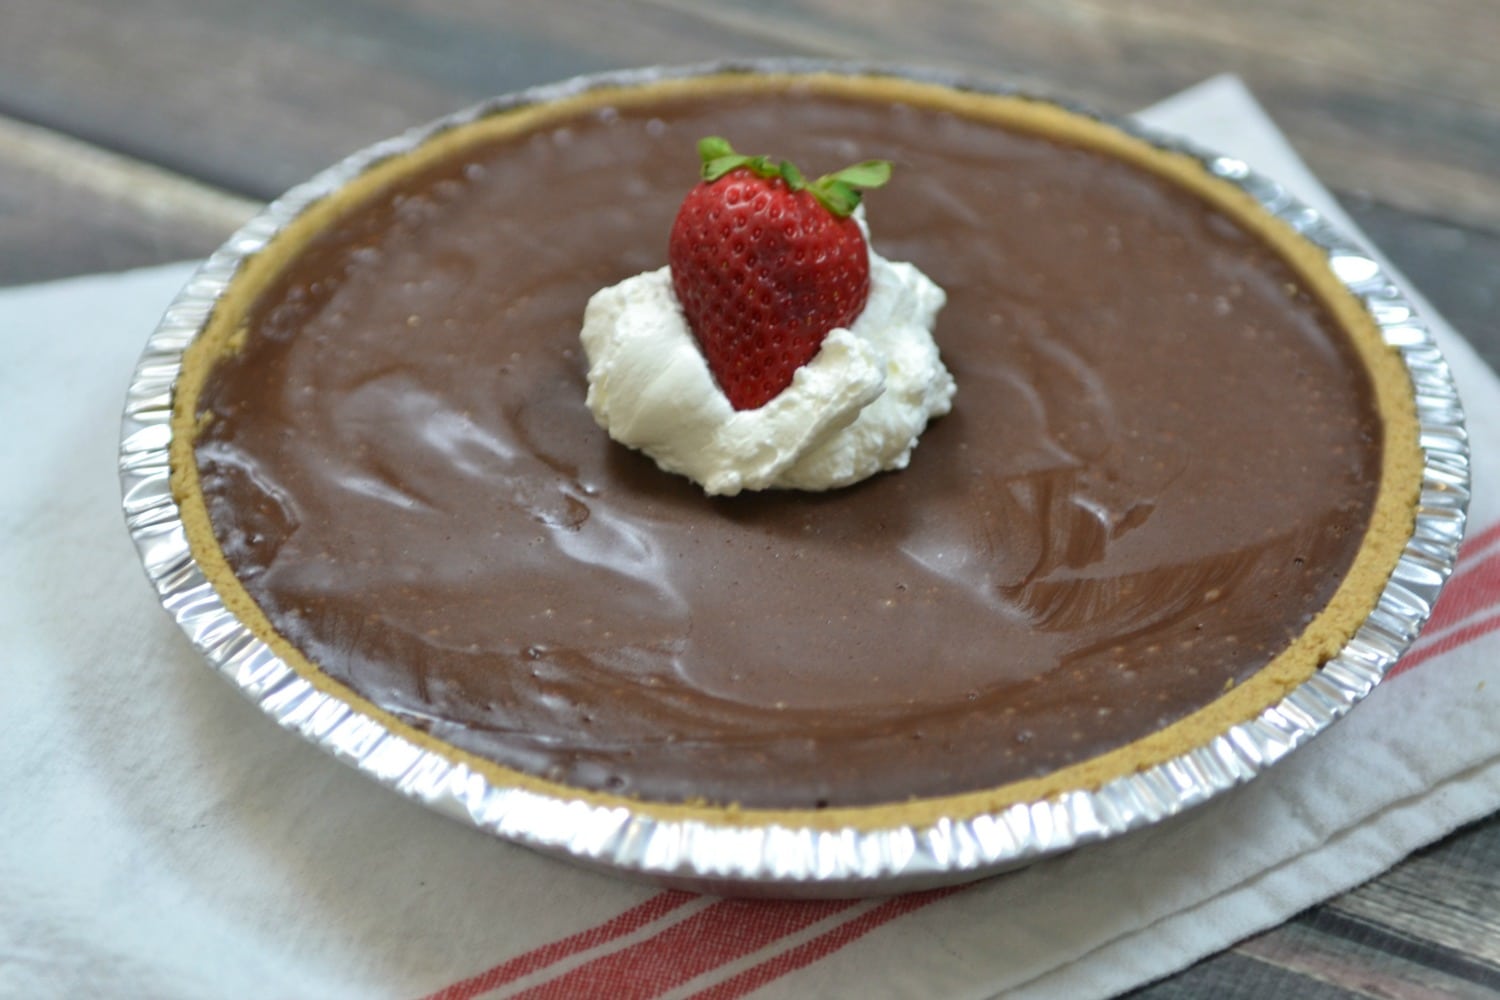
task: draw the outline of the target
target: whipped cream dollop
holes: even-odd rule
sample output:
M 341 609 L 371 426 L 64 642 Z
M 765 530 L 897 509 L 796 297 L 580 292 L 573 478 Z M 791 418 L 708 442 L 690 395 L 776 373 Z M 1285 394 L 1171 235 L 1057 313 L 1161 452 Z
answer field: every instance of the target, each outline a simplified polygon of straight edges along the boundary
M 715 382 L 677 301 L 667 267 L 638 275 L 596 293 L 587 306 L 581 338 L 589 362 L 587 403 L 597 422 L 618 442 L 648 454 L 664 470 L 689 477 L 711 495 L 734 495 L 745 489 L 788 488 L 817 491 L 847 486 L 885 470 L 903 469 L 929 419 L 948 413 L 956 387 L 930 333 L 946 294 L 912 264 L 888 261 L 870 250 L 870 292 L 865 308 L 850 328 L 831 330 L 812 361 L 798 369 L 790 386 L 758 409 L 736 411 Z

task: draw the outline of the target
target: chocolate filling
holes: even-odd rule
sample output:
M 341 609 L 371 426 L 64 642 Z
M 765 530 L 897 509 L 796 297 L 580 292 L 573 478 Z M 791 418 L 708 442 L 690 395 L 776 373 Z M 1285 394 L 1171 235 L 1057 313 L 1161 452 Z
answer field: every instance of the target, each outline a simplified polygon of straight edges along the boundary
M 1103 155 L 942 112 L 794 93 L 665 102 L 648 110 L 607 110 L 478 149 L 406 180 L 321 233 L 254 304 L 244 347 L 217 363 L 204 390 L 197 458 L 213 528 L 236 575 L 279 632 L 331 677 L 432 736 L 506 766 L 583 788 L 651 798 L 786 808 L 872 804 L 981 789 L 1037 775 L 1118 747 L 1204 706 L 1263 667 L 1325 606 L 1360 546 L 1376 493 L 1382 437 L 1367 375 L 1340 328 L 1277 255 L 1194 194 Z M 706 133 L 795 160 L 811 174 L 871 156 L 895 161 L 895 180 L 867 199 L 875 247 L 891 260 L 912 260 L 949 293 L 935 336 L 959 386 L 954 412 L 928 428 L 908 469 L 830 494 L 776 492 L 715 500 L 610 440 L 584 407 L 584 364 L 576 333 L 592 291 L 663 263 L 670 220 L 695 175 L 694 141 Z

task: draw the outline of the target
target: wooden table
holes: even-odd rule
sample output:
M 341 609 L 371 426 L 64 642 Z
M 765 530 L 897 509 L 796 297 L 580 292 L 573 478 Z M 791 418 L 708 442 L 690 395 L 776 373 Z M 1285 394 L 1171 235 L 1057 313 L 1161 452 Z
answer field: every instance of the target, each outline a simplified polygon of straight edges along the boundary
M 374 0 L 8 0 L 0 17 L 0 286 L 203 256 L 268 198 L 360 146 L 492 94 L 598 69 L 737 56 L 794 55 L 926 64 L 1070 95 L 1108 111 L 1127 113 L 1215 72 L 1239 72 L 1362 226 L 1493 365 L 1500 363 L 1496 302 L 1500 274 L 1500 7 L 1491 0 L 1365 0 L 1353 3 L 1062 0 L 1007 4 L 952 0 L 913 5 L 867 0 L 857 15 L 833 0 L 634 0 L 500 4 Z M 1143 997 L 1482 995 L 1500 992 L 1500 819 L 1497 814 L 1412 857 L 1383 877 L 1136 994 Z

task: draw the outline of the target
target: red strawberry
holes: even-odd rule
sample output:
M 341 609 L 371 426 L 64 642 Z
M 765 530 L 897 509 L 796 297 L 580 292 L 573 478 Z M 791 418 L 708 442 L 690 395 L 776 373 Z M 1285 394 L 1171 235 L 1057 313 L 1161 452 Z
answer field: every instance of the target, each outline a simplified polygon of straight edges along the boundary
M 856 187 L 877 187 L 889 179 L 890 165 L 882 161 L 869 161 L 807 183 L 792 163 L 736 154 L 724 138 L 710 137 L 697 144 L 703 163 L 703 181 L 687 194 L 670 233 L 669 260 L 674 290 L 711 371 L 735 410 L 759 408 L 790 385 L 796 370 L 814 357 L 831 329 L 850 325 L 863 309 L 869 291 L 868 248 L 857 223 L 849 217 L 861 198 Z

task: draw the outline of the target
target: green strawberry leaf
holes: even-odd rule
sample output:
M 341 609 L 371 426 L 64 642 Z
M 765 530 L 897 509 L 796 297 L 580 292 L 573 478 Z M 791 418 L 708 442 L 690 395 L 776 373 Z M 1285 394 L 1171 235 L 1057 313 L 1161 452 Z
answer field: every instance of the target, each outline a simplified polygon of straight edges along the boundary
M 789 191 L 798 191 L 803 189 L 806 185 L 804 177 L 799 169 L 791 161 L 785 160 L 779 164 L 779 174 L 786 184 Z
M 728 141 L 719 136 L 710 136 L 699 140 L 697 148 L 702 164 L 702 180 L 711 182 L 742 166 L 750 166 L 754 169 L 755 158 L 736 153 Z
M 711 136 L 700 139 L 697 145 L 697 150 L 703 162 L 707 163 L 713 160 L 736 155 L 735 151 L 727 140 L 719 136 Z
M 752 158 L 741 155 L 731 155 L 712 159 L 704 162 L 702 172 L 702 180 L 709 182 L 714 181 L 735 169 L 748 165 L 752 162 Z
M 875 188 L 882 186 L 890 180 L 892 167 L 889 161 L 877 160 L 869 160 L 843 169 L 828 176 L 856 187 Z
M 861 199 L 860 193 L 847 183 L 825 177 L 816 182 L 811 190 L 815 198 L 834 215 L 841 218 L 849 216 L 858 205 Z
M 702 179 L 710 183 L 741 167 L 747 168 L 760 177 L 768 179 L 780 177 L 790 191 L 807 190 L 831 213 L 840 218 L 849 216 L 861 201 L 860 189 L 876 188 L 886 184 L 892 174 L 889 161 L 869 160 L 821 177 L 809 184 L 799 169 L 790 161 L 777 161 L 767 156 L 747 156 L 737 153 L 726 139 L 717 135 L 699 139 L 697 147 L 702 163 Z

